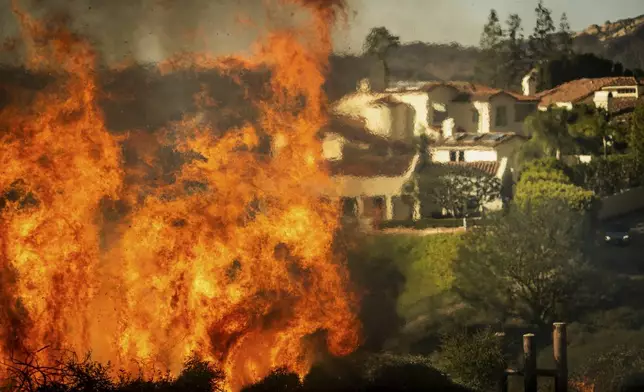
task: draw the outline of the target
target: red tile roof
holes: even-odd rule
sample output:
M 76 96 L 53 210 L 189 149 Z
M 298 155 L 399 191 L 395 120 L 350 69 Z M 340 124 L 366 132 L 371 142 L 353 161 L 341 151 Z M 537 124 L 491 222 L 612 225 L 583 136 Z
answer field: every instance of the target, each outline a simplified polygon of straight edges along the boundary
M 512 139 L 517 138 L 525 139 L 524 137 L 515 133 L 507 132 L 491 132 L 482 134 L 468 133 L 458 133 L 451 137 L 445 138 L 434 143 L 430 148 L 462 147 L 489 148 L 493 148 Z
M 411 168 L 412 163 L 414 162 L 415 155 L 411 154 L 405 154 L 389 157 L 370 156 L 354 157 L 345 157 L 341 160 L 328 162 L 331 174 L 336 176 L 340 175 L 366 177 L 398 177 L 407 173 Z
M 540 106 L 548 106 L 560 102 L 569 102 L 576 103 L 586 98 L 602 88 L 610 86 L 632 86 L 638 84 L 638 80 L 634 77 L 608 77 L 604 78 L 587 79 L 589 78 L 575 80 L 565 83 L 554 88 L 537 94 L 540 99 Z
M 457 166 L 464 167 L 478 171 L 491 176 L 495 176 L 499 169 L 500 163 L 496 161 L 475 161 L 473 162 L 451 162 L 443 163 L 443 165 L 450 166 Z
M 612 104 L 611 113 L 615 114 L 619 114 L 626 113 L 633 111 L 638 104 L 644 104 L 644 95 L 637 98 L 616 98 L 612 99 Z
M 517 100 L 526 101 L 536 101 L 539 99 L 535 96 L 526 96 L 516 92 L 490 87 L 482 84 L 460 81 L 436 81 L 427 83 L 419 89 L 422 91 L 429 92 L 439 87 L 446 87 L 454 89 L 460 93 L 455 100 L 458 101 L 486 101 L 496 96 L 504 94 L 509 96 Z

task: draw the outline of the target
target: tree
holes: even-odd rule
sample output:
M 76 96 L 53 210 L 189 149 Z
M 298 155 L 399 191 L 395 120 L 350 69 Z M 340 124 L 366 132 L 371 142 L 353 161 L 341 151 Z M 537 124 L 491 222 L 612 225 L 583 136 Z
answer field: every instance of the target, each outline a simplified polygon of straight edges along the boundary
M 495 87 L 500 87 L 502 84 L 502 75 L 503 59 L 502 55 L 503 35 L 503 30 L 496 11 L 491 8 L 488 21 L 485 25 L 480 40 L 480 44 L 481 54 L 480 61 L 477 65 L 476 70 L 477 75 L 481 78 L 481 81 Z
M 561 55 L 565 57 L 572 55 L 573 51 L 573 37 L 568 19 L 566 13 L 562 13 L 559 26 L 559 30 L 557 34 L 558 38 L 558 50 Z
M 521 24 L 522 21 L 518 14 L 511 14 L 506 22 L 507 27 L 505 31 L 505 40 L 503 46 L 503 70 L 504 88 L 509 89 L 520 84 L 522 78 L 527 70 L 526 57 L 524 46 L 524 39 Z
M 644 102 L 640 101 L 631 116 L 629 130 L 627 137 L 627 141 L 629 150 L 633 155 L 638 164 L 644 166 Z
M 501 183 L 499 179 L 477 170 L 459 166 L 452 167 L 439 165 L 432 165 L 428 169 L 418 174 L 418 189 L 420 200 L 426 199 L 447 210 L 449 214 L 455 217 L 466 217 L 471 209 L 483 211 L 484 205 L 500 197 Z
M 569 128 L 571 135 L 576 138 L 592 142 L 600 139 L 603 156 L 607 157 L 609 141 L 611 142 L 616 132 L 616 127 L 612 124 L 609 112 L 601 108 L 598 108 L 592 105 L 580 105 L 574 108 L 574 119 Z
M 539 0 L 537 7 L 535 8 L 536 18 L 536 23 L 533 34 L 529 38 L 530 55 L 534 64 L 540 64 L 556 56 L 556 44 L 554 36 L 555 28 L 550 9 L 546 8 L 543 3 L 543 0 Z
M 570 114 L 566 109 L 554 108 L 549 108 L 544 111 L 538 111 L 526 118 L 526 125 L 532 135 L 530 141 L 524 144 L 522 154 L 524 159 L 533 158 L 540 158 L 546 156 L 561 158 L 562 151 L 567 151 L 572 149 L 574 145 L 573 139 L 568 130 L 568 123 L 570 118 Z
M 584 280 L 588 267 L 583 250 L 585 238 L 587 234 L 584 216 L 560 202 L 551 201 L 526 208 L 511 208 L 507 215 L 496 217 L 484 225 L 466 233 L 457 259 L 454 264 L 455 289 L 467 303 L 496 315 L 501 322 L 513 317 L 544 327 L 564 315 L 570 317 L 569 311 L 575 309 L 576 301 L 584 298 Z
M 591 53 L 575 54 L 577 53 L 551 59 L 541 64 L 539 68 L 539 77 L 540 81 L 539 88 L 542 90 L 550 89 L 569 81 L 585 78 L 597 78 L 613 76 L 621 76 L 630 74 L 634 71 L 625 70 L 623 65 L 597 56 Z
M 371 29 L 365 40 L 363 47 L 364 51 L 368 54 L 376 56 L 383 66 L 384 76 L 384 85 L 386 89 L 389 82 L 389 70 L 387 62 L 387 56 L 390 50 L 400 46 L 400 40 L 398 36 L 392 35 L 386 27 L 376 27 Z

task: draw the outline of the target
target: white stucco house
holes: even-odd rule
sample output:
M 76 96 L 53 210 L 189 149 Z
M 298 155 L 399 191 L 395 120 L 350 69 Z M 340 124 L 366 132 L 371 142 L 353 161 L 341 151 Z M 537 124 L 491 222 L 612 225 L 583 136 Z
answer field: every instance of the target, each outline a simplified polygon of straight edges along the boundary
M 535 95 L 539 98 L 539 110 L 546 110 L 550 107 L 557 107 L 571 109 L 578 104 L 591 104 L 605 109 L 615 118 L 626 118 L 634 109 L 637 104 L 644 101 L 644 82 L 634 77 L 606 77 L 604 78 L 587 78 L 575 80 L 562 84 L 552 89 L 540 92 Z
M 367 128 L 380 135 L 399 140 L 411 140 L 422 135 L 426 135 L 435 140 L 451 136 L 452 132 L 485 133 L 493 131 L 526 134 L 523 125 L 525 118 L 537 108 L 538 99 L 527 90 L 522 94 L 488 87 L 483 85 L 466 82 L 439 82 L 401 83 L 387 89 L 383 92 L 372 92 L 368 87 L 368 83 L 364 80 L 355 93 L 347 95 L 333 105 L 333 111 L 340 115 L 364 119 Z M 452 119 L 452 129 L 446 129 L 444 121 Z
M 364 223 L 392 220 L 407 220 L 419 218 L 420 208 L 417 201 L 403 194 L 403 187 L 410 179 L 417 165 L 420 155 L 412 145 L 403 141 L 389 139 L 378 135 L 366 128 L 365 122 L 357 119 L 337 116 L 330 119 L 327 125 L 320 130 L 319 135 L 322 140 L 323 156 L 326 158 L 334 189 L 329 190 L 329 196 L 337 197 L 342 204 L 343 215 L 348 218 L 356 218 Z

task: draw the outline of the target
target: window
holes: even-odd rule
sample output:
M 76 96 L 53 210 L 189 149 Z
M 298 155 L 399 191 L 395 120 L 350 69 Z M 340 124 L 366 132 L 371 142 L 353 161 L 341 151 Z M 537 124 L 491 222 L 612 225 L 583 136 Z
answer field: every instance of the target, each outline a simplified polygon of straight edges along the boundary
M 433 125 L 437 125 L 442 123 L 444 120 L 448 118 L 448 115 L 446 111 L 440 111 L 434 110 L 433 113 Z
M 478 124 L 479 122 L 479 114 L 478 110 L 474 109 L 472 111 L 472 123 L 474 124 Z
M 520 103 L 519 104 L 515 104 L 515 122 L 523 122 L 527 116 L 528 116 L 537 110 L 536 104 L 532 104 Z
M 355 217 L 357 214 L 357 200 L 354 198 L 342 198 L 341 200 L 342 204 L 342 208 L 343 216 L 348 217 Z
M 495 125 L 495 126 L 499 127 L 503 127 L 507 126 L 508 121 L 507 116 L 507 107 L 505 106 L 500 106 L 496 108 Z
M 464 162 L 465 160 L 465 151 L 463 150 L 458 151 L 454 150 L 450 151 L 450 161 L 453 162 Z
M 636 89 L 634 88 L 619 88 L 621 89 L 617 89 L 617 93 L 620 94 L 634 94 L 636 93 Z

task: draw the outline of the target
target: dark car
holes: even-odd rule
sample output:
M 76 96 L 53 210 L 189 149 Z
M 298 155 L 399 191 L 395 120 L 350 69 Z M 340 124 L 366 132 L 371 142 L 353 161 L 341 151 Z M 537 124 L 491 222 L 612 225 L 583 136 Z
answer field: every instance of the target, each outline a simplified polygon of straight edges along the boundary
M 622 226 L 614 226 L 605 231 L 605 242 L 609 244 L 616 245 L 628 245 L 631 240 L 630 229 L 626 227 Z

